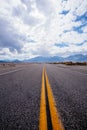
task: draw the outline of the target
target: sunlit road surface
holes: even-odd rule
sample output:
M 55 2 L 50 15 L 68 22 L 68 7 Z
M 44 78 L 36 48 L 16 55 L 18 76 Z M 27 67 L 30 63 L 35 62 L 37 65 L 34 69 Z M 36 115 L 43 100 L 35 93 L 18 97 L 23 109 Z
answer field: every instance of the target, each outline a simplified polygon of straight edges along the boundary
M 12 71 L 5 74 L 0 74 L 0 130 L 59 130 L 87 130 L 87 68 L 86 66 L 82 67 L 77 67 L 60 65 L 42 64 L 33 64 L 26 67 L 26 66 L 18 70 Z

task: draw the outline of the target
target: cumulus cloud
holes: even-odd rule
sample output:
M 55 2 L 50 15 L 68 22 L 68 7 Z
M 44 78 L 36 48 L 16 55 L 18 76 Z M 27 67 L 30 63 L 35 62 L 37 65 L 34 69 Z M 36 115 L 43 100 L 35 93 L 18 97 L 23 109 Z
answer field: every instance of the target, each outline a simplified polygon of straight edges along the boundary
M 0 54 L 0 58 L 16 58 L 21 59 L 28 58 L 40 55 L 43 56 L 43 55 L 47 56 L 51 55 L 51 56 L 55 55 L 59 55 L 63 56 L 70 55 L 76 53 L 78 53 L 87 54 L 86 47 L 87 49 L 87 0 L 78 0 L 80 1 L 72 0 L 21 0 L 16 0 L 18 1 L 12 0 L 2 0 L 0 4 Z
M 53 13 L 54 13 L 55 9 L 56 11 L 56 5 L 55 7 L 56 4 L 56 0 L 55 2 L 52 0 L 36 0 L 36 4 L 38 9 L 40 9 L 38 10 L 42 12 L 46 15 L 49 15 Z
M 11 52 L 12 51 L 17 50 L 19 53 L 22 47 L 22 42 L 20 42 L 21 38 L 20 40 L 20 33 L 19 35 L 16 31 L 9 22 L 9 21 L 4 18 L 6 17 L 2 18 L 4 17 L 1 18 L 0 16 L 0 47 L 5 48 L 9 48 Z

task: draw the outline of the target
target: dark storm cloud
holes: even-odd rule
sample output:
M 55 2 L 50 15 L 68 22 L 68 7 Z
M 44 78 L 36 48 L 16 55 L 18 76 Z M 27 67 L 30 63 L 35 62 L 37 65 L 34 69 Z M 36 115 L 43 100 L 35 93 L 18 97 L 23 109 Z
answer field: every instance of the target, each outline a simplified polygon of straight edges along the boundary
M 4 18 L 0 17 L 0 47 L 3 48 L 10 48 L 8 49 L 12 52 L 16 50 L 19 52 L 20 52 L 22 47 L 22 43 L 19 35 L 16 30 L 15 30 L 7 19 L 8 18 Z

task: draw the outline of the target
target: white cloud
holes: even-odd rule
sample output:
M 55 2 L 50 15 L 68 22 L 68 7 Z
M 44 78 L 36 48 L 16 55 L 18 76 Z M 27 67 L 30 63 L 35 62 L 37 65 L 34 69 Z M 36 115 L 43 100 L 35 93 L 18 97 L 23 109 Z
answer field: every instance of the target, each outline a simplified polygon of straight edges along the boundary
M 79 5 L 77 11 L 76 9 L 76 14 L 79 15 L 79 16 L 84 14 L 87 10 L 87 1 L 85 0 L 81 1 L 83 0 L 80 0 L 80 7 Z
M 80 34 L 76 33 L 78 32 L 70 31 L 72 32 L 65 33 L 61 38 L 61 42 L 63 42 L 71 44 L 78 44 L 84 42 L 86 39 L 87 41 L 87 34 L 86 33 Z
M 86 27 L 82 27 L 84 28 L 82 29 L 84 33 L 87 33 L 87 25 Z
M 64 56 L 65 55 L 69 55 L 73 53 L 87 53 L 86 49 L 87 45 L 86 42 L 83 46 L 78 46 L 78 44 L 82 43 L 87 40 L 87 26 L 82 27 L 83 33 L 81 33 L 77 30 L 73 30 L 73 27 L 78 27 L 82 25 L 83 24 L 81 20 L 75 22 L 76 18 L 77 18 L 85 13 L 87 8 L 87 1 L 85 0 L 78 0 L 80 1 L 72 0 L 65 1 L 59 0 L 16 0 L 18 1 L 12 0 L 4 0 L 2 1 L 0 0 L 0 18 L 4 17 L 3 18 L 5 22 L 6 23 L 2 24 L 4 32 L 7 35 L 0 35 L 0 39 L 2 39 L 0 42 L 0 49 L 2 50 L 2 54 L 6 54 L 5 56 L 0 54 L 1 55 L 0 57 L 6 58 L 6 56 L 10 58 L 14 58 L 14 54 L 15 54 L 15 58 L 24 59 L 24 58 L 33 57 L 39 55 L 46 55 L 44 56 L 53 55 L 60 55 Z M 6 37 L 5 36 L 9 37 L 9 32 L 13 32 L 12 33 L 10 38 L 13 42 L 16 34 L 16 40 L 14 43 L 10 43 L 5 41 Z M 66 43 L 69 45 L 66 47 L 62 47 L 62 48 L 55 46 L 55 43 Z M 66 14 L 63 14 L 64 11 L 70 11 Z M 8 31 L 8 33 L 6 33 L 6 28 Z M 9 24 L 6 24 L 7 20 Z M 0 29 L 2 28 L 0 24 Z M 17 49 L 19 50 L 21 51 L 17 51 Z M 5 28 L 4 29 L 4 24 L 5 26 Z M 10 50 L 13 49 L 14 51 Z M 4 38 L 4 43 L 3 41 Z

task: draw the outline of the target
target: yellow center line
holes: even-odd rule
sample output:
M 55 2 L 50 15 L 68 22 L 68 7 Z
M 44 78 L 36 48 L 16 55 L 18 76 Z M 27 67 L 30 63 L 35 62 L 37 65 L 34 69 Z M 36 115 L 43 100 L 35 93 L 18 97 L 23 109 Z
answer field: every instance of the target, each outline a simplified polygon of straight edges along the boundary
M 40 110 L 40 119 L 39 126 L 39 130 L 47 130 L 47 122 L 46 109 L 46 99 L 45 88 L 44 75 L 44 70 L 43 68 L 42 79 L 42 84 L 41 93 L 41 97 Z
M 39 126 L 39 130 L 47 130 L 48 129 L 47 126 L 47 120 L 46 105 L 46 92 L 47 90 L 48 99 L 49 107 L 51 118 L 52 126 L 53 130 L 64 130 L 64 128 L 61 121 L 60 116 L 57 110 L 55 101 L 53 95 L 50 83 L 49 84 L 49 80 L 45 69 L 43 69 L 42 78 L 41 94 L 40 111 L 40 115 Z M 45 81 L 46 79 L 46 83 L 45 85 Z
M 45 69 L 46 84 L 48 97 L 49 106 L 51 117 L 53 130 L 64 130 L 63 126 L 61 122 L 59 114 L 57 110 L 55 101 L 53 95 L 50 83 L 49 82 L 48 77 Z

